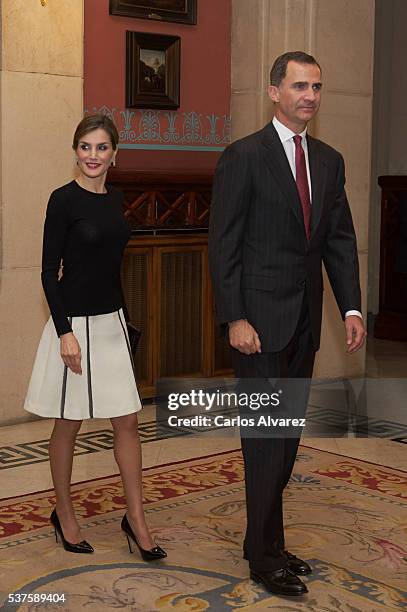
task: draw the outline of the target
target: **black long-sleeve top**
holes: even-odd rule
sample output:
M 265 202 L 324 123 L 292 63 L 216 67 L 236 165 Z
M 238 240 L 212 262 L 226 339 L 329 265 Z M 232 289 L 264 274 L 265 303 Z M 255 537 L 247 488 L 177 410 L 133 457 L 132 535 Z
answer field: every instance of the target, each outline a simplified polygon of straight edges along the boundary
M 130 228 L 123 214 L 123 196 L 120 191 L 107 185 L 107 194 L 93 193 L 79 186 L 75 180 L 53 191 L 50 197 L 47 209 L 44 230 L 41 280 L 51 314 L 58 336 L 73 331 L 67 317 L 103 314 L 115 311 L 122 307 L 126 310 L 123 298 L 120 275 L 120 270 L 123 252 L 131 233 Z M 62 275 L 58 277 L 62 260 Z

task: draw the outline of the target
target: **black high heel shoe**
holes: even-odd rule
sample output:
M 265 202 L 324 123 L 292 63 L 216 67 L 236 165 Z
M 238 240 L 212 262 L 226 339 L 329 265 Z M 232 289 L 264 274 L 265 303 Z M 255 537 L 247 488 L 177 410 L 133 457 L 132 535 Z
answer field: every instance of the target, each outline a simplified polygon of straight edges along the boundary
M 140 552 L 141 556 L 144 561 L 150 561 L 162 559 L 167 557 L 167 553 L 158 545 L 149 550 L 143 549 L 139 544 L 125 514 L 122 519 L 121 524 L 121 528 L 124 532 L 127 538 L 130 553 L 133 553 L 130 543 L 130 539 L 134 541 L 138 548 Z
M 59 534 L 61 538 L 64 549 L 69 552 L 78 553 L 85 553 L 89 554 L 94 552 L 93 548 L 88 542 L 84 540 L 79 543 L 71 543 L 66 540 L 63 533 L 60 522 L 55 509 L 51 512 L 50 521 L 54 527 L 56 542 L 58 542 L 57 534 Z

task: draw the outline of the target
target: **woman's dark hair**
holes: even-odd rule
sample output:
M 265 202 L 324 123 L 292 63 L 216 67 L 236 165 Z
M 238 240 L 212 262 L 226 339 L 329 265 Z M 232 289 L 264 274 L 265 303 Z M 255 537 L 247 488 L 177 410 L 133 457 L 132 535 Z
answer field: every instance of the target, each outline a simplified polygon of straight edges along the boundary
M 81 139 L 87 134 L 97 129 L 103 129 L 109 134 L 113 150 L 116 150 L 119 140 L 119 135 L 116 127 L 113 121 L 106 115 L 102 113 L 96 113 L 94 114 L 86 115 L 80 122 L 77 127 L 74 134 L 72 148 L 76 150 Z
M 287 52 L 279 56 L 275 61 L 270 72 L 270 84 L 278 87 L 286 76 L 287 66 L 289 61 L 294 61 L 301 64 L 313 64 L 317 66 L 322 74 L 321 67 L 315 59 L 314 57 L 302 51 L 294 51 L 292 52 Z

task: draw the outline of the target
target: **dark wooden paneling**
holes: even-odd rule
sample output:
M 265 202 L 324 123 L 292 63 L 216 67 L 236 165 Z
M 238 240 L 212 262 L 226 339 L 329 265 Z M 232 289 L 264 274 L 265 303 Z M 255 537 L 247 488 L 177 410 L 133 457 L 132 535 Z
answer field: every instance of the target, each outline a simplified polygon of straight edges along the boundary
M 154 395 L 156 381 L 161 376 L 209 376 L 230 374 L 230 352 L 227 341 L 219 337 L 219 328 L 215 324 L 215 314 L 207 261 L 207 235 L 212 179 L 212 174 L 142 172 L 111 169 L 107 181 L 124 192 L 126 200 L 126 213 L 133 227 L 133 235 L 127 247 L 122 268 L 123 287 L 131 318 L 143 333 L 136 359 L 136 372 L 141 393 L 145 397 Z
M 407 176 L 381 176 L 378 181 L 382 189 L 381 211 L 380 268 L 380 285 L 379 312 L 376 318 L 374 333 L 375 337 L 394 340 L 407 340 L 407 269 L 406 252 L 407 246 L 402 240 L 406 241 L 407 204 Z
M 151 320 L 150 316 L 152 305 L 152 297 L 149 289 L 152 283 L 152 260 L 153 252 L 151 248 L 135 248 L 131 245 L 126 251 L 124 256 L 122 268 L 122 284 L 127 306 L 131 320 L 142 333 L 137 350 L 135 362 L 137 379 L 142 386 L 153 386 L 153 377 L 149 352 L 149 347 L 151 343 Z
M 161 377 L 183 375 L 204 375 L 202 358 L 203 348 L 202 324 L 203 320 L 203 292 L 202 251 L 201 247 L 183 247 L 179 245 L 170 250 L 160 251 L 160 279 L 161 305 L 160 328 L 160 368 L 159 373 Z

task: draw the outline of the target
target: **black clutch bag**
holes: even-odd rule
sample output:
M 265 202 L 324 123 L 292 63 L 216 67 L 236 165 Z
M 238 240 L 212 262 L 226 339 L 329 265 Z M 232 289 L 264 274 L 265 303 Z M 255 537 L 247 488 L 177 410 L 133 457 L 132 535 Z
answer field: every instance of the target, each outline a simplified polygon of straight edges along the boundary
M 142 332 L 138 329 L 132 323 L 128 321 L 126 324 L 129 338 L 129 342 L 131 351 L 134 357 Z

